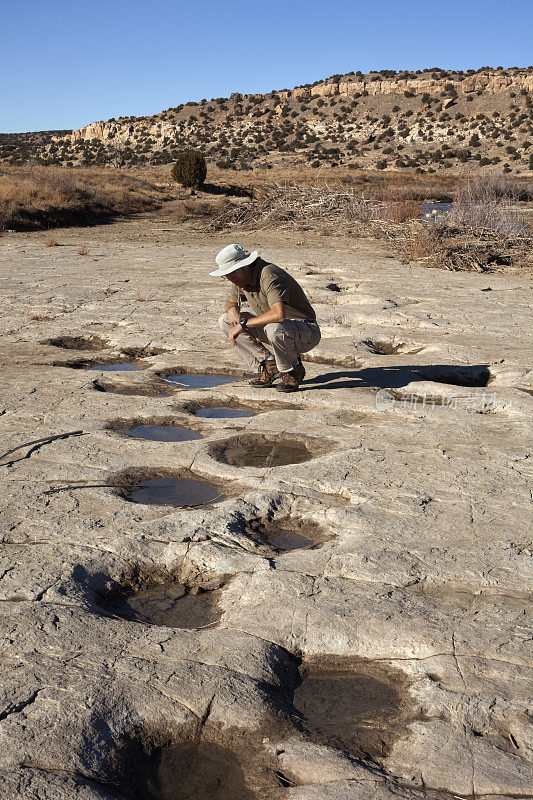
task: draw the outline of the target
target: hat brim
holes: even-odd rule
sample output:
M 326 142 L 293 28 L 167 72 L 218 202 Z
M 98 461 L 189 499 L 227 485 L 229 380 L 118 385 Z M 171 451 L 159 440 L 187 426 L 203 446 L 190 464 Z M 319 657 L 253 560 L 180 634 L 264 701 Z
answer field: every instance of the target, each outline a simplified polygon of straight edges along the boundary
M 215 277 L 224 276 L 230 273 L 248 265 L 252 263 L 257 259 L 258 255 L 258 251 L 252 251 L 249 256 L 236 262 L 228 267 L 219 268 L 213 271 L 208 274 Z

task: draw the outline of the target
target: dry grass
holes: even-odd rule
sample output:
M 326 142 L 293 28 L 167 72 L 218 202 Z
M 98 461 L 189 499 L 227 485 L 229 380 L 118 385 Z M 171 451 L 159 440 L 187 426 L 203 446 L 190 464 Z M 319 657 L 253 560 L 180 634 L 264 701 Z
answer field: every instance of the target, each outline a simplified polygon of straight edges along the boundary
M 485 230 L 504 238 L 522 235 L 526 233 L 526 226 L 524 216 L 516 207 L 516 200 L 518 193 L 517 186 L 503 177 L 493 176 L 482 177 L 480 176 L 462 187 L 457 193 L 456 198 L 448 215 L 448 222 L 451 226 L 467 229 L 472 233 L 478 232 Z
M 193 198 L 177 203 L 172 215 L 175 221 L 180 222 L 195 218 L 209 217 L 216 213 L 219 209 L 224 208 L 229 204 L 226 198 L 221 198 L 211 202 Z
M 329 189 L 334 191 L 349 188 L 369 199 L 381 199 L 395 192 L 421 200 L 428 198 L 444 201 L 451 201 L 457 188 L 461 185 L 461 179 L 457 176 L 428 175 L 415 173 L 371 170 L 355 170 L 344 167 L 339 167 L 334 169 L 323 167 L 316 169 L 305 166 L 276 168 L 266 170 L 256 169 L 245 172 L 234 170 L 223 170 L 211 165 L 208 172 L 209 180 L 214 183 L 230 183 L 255 189 L 275 185 L 286 184 Z
M 70 224 L 83 224 L 95 218 L 102 218 L 120 214 L 129 214 L 155 208 L 164 200 L 172 196 L 165 188 L 132 171 L 89 168 L 31 167 L 11 167 L 1 166 L 0 171 L 0 192 L 1 226 L 20 230 L 42 228 Z
M 381 208 L 380 218 L 394 222 L 401 223 L 420 218 L 422 214 L 419 198 L 413 197 L 412 193 L 403 189 L 395 187 L 390 187 L 389 191 L 383 194 L 383 205 Z

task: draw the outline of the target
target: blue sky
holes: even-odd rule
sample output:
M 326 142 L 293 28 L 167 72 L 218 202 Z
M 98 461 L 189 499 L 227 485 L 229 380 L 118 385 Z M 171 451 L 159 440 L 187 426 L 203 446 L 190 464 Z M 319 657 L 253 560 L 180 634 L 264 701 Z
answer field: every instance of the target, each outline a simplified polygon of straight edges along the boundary
M 152 114 L 187 101 L 230 95 L 231 91 L 258 92 L 287 88 L 345 72 L 370 69 L 477 68 L 484 66 L 527 66 L 533 63 L 533 0 L 448 0 L 442 3 L 414 0 L 387 0 L 360 2 L 271 0 L 260 2 L 236 0 L 208 0 L 184 3 L 167 0 L 22 0 L 2 0 L 0 31 L 0 132 L 78 128 L 93 121 L 119 116 Z

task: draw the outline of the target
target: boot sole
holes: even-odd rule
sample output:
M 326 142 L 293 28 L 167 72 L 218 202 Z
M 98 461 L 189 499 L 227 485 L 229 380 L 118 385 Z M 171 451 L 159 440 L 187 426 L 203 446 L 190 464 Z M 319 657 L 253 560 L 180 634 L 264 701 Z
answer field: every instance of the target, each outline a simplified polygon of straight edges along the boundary
M 281 384 L 276 387 L 276 391 L 283 393 L 291 393 L 299 390 L 300 386 L 290 387 L 286 387 Z
M 282 374 L 278 372 L 272 377 L 268 383 L 256 380 L 249 381 L 249 385 L 255 388 L 267 388 L 273 385 L 274 381 L 278 379 Z

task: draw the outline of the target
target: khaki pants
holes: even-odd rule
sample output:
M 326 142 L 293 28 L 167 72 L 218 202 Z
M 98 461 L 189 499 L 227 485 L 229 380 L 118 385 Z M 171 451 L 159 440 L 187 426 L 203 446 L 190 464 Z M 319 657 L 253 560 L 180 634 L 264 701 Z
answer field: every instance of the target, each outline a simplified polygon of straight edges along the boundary
M 236 348 L 251 371 L 257 370 L 261 362 L 273 354 L 279 371 L 284 372 L 290 371 L 301 353 L 310 351 L 319 343 L 321 335 L 318 323 L 289 319 L 279 323 L 270 323 L 263 327 L 257 327 L 249 330 L 245 328 L 236 340 Z M 219 320 L 219 325 L 227 339 L 230 329 L 227 314 L 223 314 Z M 243 311 L 242 316 L 248 318 L 254 315 Z

